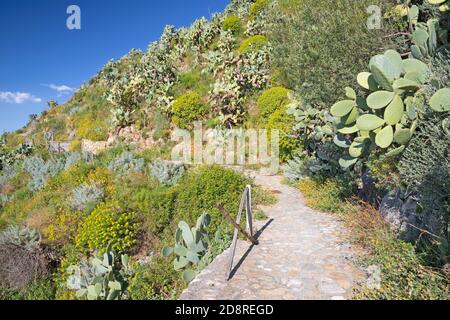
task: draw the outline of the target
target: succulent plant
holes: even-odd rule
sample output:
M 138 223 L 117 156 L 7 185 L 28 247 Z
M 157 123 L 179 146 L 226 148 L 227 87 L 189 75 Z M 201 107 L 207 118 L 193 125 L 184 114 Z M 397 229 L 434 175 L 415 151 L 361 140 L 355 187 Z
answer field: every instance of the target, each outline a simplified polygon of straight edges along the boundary
M 126 292 L 128 285 L 128 281 L 132 272 L 129 262 L 129 257 L 125 255 L 120 256 L 120 262 L 116 261 L 116 255 L 111 251 L 111 247 L 108 248 L 103 256 L 93 257 L 87 261 L 83 261 L 78 265 L 70 266 L 68 270 L 72 275 L 67 279 L 67 286 L 69 290 L 75 290 L 77 299 L 100 300 L 121 300 Z
M 178 229 L 176 233 L 176 243 L 174 247 L 165 247 L 162 252 L 163 256 L 168 257 L 175 254 L 174 266 L 175 270 L 183 270 L 182 278 L 187 282 L 191 282 L 196 276 L 200 265 L 208 250 L 210 242 L 208 234 L 206 230 L 211 222 L 210 214 L 204 213 L 198 219 L 195 227 L 191 228 L 189 226 L 186 222 L 182 221 L 178 224 Z
M 349 157 L 341 159 L 341 164 L 344 168 L 348 168 L 357 162 L 360 157 L 371 150 L 376 146 L 383 149 L 392 149 L 386 154 L 391 157 L 401 152 L 409 141 L 415 130 L 417 117 L 416 106 L 424 103 L 419 90 L 423 85 L 429 69 L 427 65 L 419 60 L 412 58 L 403 60 L 399 53 L 393 50 L 388 50 L 382 55 L 378 55 L 372 58 L 369 64 L 370 72 L 360 73 L 357 77 L 358 84 L 369 92 L 367 98 L 358 97 L 354 89 L 346 88 L 346 100 L 340 101 L 333 105 L 330 112 L 337 119 L 336 126 L 339 136 L 335 139 L 336 145 L 349 149 Z M 340 144 L 342 137 L 357 134 L 350 146 Z M 441 101 L 438 95 L 437 101 Z

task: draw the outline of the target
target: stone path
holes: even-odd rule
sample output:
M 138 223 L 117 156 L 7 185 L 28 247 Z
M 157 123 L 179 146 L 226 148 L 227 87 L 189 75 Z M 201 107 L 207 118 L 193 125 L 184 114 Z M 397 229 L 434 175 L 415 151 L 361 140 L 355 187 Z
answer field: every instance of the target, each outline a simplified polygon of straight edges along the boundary
M 281 177 L 255 176 L 257 184 L 275 192 L 280 201 L 274 206 L 262 208 L 271 220 L 256 223 L 255 229 L 261 230 L 259 237 L 259 246 L 253 246 L 248 242 L 240 240 L 237 245 L 234 276 L 226 282 L 226 274 L 229 263 L 230 249 L 224 252 L 193 281 L 181 296 L 180 300 L 340 300 L 351 298 L 352 289 L 357 282 L 365 280 L 365 273 L 358 269 L 353 263 L 358 251 L 346 241 L 346 230 L 339 221 L 328 215 L 316 212 L 306 207 L 298 190 L 281 183 Z

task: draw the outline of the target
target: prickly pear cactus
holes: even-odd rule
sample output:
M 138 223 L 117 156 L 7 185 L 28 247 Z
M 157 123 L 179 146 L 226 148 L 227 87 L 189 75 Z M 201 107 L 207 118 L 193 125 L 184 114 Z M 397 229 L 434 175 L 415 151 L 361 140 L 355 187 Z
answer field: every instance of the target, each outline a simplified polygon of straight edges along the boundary
M 175 270 L 183 270 L 182 278 L 187 282 L 191 282 L 196 277 L 203 258 L 207 254 L 210 241 L 206 230 L 211 222 L 211 218 L 209 214 L 205 213 L 199 217 L 195 227 L 191 228 L 189 226 L 186 222 L 182 221 L 179 224 L 176 234 L 176 243 L 174 247 L 165 247 L 163 250 L 163 256 L 168 257 L 175 254 L 174 266 Z
M 348 168 L 356 163 L 360 157 L 377 148 L 387 150 L 387 156 L 393 156 L 402 152 L 416 130 L 418 111 L 424 108 L 424 99 L 420 89 L 425 81 L 428 70 L 428 66 L 421 61 L 413 58 L 403 59 L 397 51 L 389 50 L 383 54 L 374 56 L 369 63 L 370 72 L 362 72 L 357 77 L 357 82 L 368 93 L 366 98 L 358 96 L 353 88 L 346 88 L 346 99 L 338 102 L 332 106 L 331 113 L 336 119 L 335 123 L 338 134 L 335 138 L 335 142 L 339 147 L 348 149 L 348 155 L 340 160 L 342 168 Z M 442 101 L 439 95 L 437 100 Z

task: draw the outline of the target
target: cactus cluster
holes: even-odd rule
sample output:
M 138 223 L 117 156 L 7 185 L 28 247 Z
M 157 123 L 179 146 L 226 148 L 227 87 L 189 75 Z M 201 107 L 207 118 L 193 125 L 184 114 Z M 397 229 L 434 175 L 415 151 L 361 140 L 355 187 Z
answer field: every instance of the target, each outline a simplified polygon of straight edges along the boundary
M 357 96 L 356 92 L 351 88 L 346 88 L 347 99 L 334 104 L 331 109 L 331 114 L 337 118 L 336 125 L 339 134 L 335 139 L 336 145 L 349 149 L 349 156 L 341 159 L 340 163 L 342 167 L 347 168 L 356 163 L 364 153 L 373 149 L 377 146 L 383 149 L 391 148 L 387 155 L 391 156 L 401 153 L 411 138 L 416 128 L 417 110 L 423 107 L 423 100 L 418 92 L 427 76 L 428 66 L 419 60 L 412 58 L 403 60 L 399 53 L 393 50 L 388 50 L 384 54 L 375 56 L 371 60 L 369 64 L 370 72 L 360 73 L 357 77 L 358 84 L 370 93 L 366 99 Z M 357 134 L 351 144 L 346 143 L 345 136 Z
M 205 213 L 198 218 L 195 228 L 190 228 L 186 222 L 182 221 L 178 224 L 178 229 L 176 233 L 176 243 L 174 247 L 165 247 L 162 252 L 164 257 L 168 257 L 175 254 L 174 266 L 175 270 L 183 270 L 182 278 L 187 282 L 191 282 L 196 276 L 203 257 L 207 254 L 210 242 L 206 228 L 211 224 L 211 218 L 209 214 Z
M 68 270 L 72 275 L 67 279 L 67 289 L 76 291 L 76 296 L 78 299 L 97 300 L 121 300 L 126 292 L 128 285 L 128 280 L 132 274 L 128 255 L 121 255 L 120 262 L 116 261 L 116 255 L 111 251 L 111 247 L 108 248 L 103 256 L 93 257 L 88 261 L 83 261 L 78 265 L 70 266 Z
M 445 45 L 448 44 L 448 30 L 440 26 L 439 20 L 435 18 L 429 19 L 426 23 L 418 21 L 420 11 L 418 7 L 415 5 L 407 9 L 407 14 L 410 27 L 413 31 L 411 38 L 412 43 L 411 48 L 411 57 L 421 60 L 427 60 L 433 56 L 441 43 Z

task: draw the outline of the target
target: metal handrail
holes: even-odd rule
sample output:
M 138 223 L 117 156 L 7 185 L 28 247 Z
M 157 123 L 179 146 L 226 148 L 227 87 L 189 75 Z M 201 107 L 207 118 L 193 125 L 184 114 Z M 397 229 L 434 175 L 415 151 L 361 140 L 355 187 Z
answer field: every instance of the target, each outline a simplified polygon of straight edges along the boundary
M 240 231 L 241 231 L 239 227 L 241 222 L 242 214 L 245 204 L 246 214 L 246 228 L 248 233 L 247 237 L 251 240 L 254 245 L 258 244 L 257 240 L 254 239 L 253 229 L 252 210 L 251 204 L 252 198 L 252 189 L 251 185 L 247 185 L 241 199 L 239 210 L 236 221 L 234 233 L 233 240 L 231 247 L 230 257 L 229 268 L 227 272 L 227 281 L 229 280 L 233 269 L 233 265 L 237 244 L 238 236 Z

